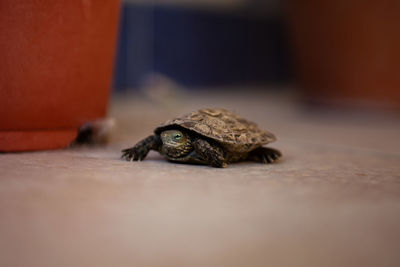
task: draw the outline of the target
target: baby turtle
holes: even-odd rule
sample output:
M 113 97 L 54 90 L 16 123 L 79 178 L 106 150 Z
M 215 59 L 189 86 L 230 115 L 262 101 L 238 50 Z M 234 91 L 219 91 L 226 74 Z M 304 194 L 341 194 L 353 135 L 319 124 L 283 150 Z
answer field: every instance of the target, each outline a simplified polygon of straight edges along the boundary
M 168 121 L 158 127 L 154 131 L 154 135 L 151 135 L 139 142 L 133 147 L 122 150 L 122 157 L 129 161 L 140 161 L 144 159 L 150 150 L 154 150 L 165 156 L 168 160 L 176 162 L 183 162 L 205 164 L 215 167 L 225 167 L 230 163 L 246 160 L 256 161 L 263 163 L 272 163 L 281 157 L 280 151 L 262 146 L 276 140 L 275 136 L 271 133 L 260 129 L 255 123 L 240 117 L 236 114 L 225 109 L 202 109 Z

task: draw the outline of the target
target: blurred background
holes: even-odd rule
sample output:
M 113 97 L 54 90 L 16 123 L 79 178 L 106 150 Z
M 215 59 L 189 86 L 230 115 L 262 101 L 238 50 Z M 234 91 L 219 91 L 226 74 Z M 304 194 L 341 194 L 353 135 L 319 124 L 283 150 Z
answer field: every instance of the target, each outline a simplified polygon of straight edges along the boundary
M 178 105 L 187 104 L 196 92 L 209 100 L 195 106 L 208 106 L 218 93 L 227 98 L 235 91 L 237 97 L 270 98 L 275 94 L 291 98 L 293 106 L 350 112 L 380 112 L 398 115 L 400 107 L 400 2 L 396 0 L 355 0 L 351 1 L 309 0 L 188 0 L 148 1 L 136 0 L 93 2 L 89 0 L 60 1 L 56 6 L 40 0 L 16 1 L 7 0 L 1 3 L 0 51 L 3 63 L 0 67 L 0 151 L 21 151 L 65 147 L 75 138 L 76 130 L 87 123 L 106 116 L 108 107 L 121 106 L 121 102 L 110 102 L 110 95 L 114 96 L 130 94 L 130 99 L 151 100 L 157 106 L 176 107 L 171 115 L 194 109 L 194 105 L 179 110 Z M 252 106 L 252 99 L 234 105 L 238 112 Z M 60 132 L 44 132 L 40 129 L 52 129 Z M 265 94 L 258 97 L 256 92 Z
M 164 77 L 194 91 L 209 86 L 223 90 L 230 86 L 257 85 L 268 85 L 269 89 L 282 90 L 289 87 L 296 90 L 304 103 L 335 107 L 378 109 L 398 109 L 400 104 L 400 76 L 398 72 L 400 68 L 400 20 L 399 16 L 400 4 L 397 0 L 367 1 L 267 0 L 187 0 L 151 1 L 127 0 L 123 2 L 120 35 L 114 81 L 114 88 L 119 91 L 148 87 L 150 81 L 161 81 Z
M 209 1 L 205 0 L 185 1 L 141 1 L 129 0 L 124 2 L 122 16 L 115 82 L 115 87 L 119 90 L 141 86 L 148 76 L 155 73 L 164 75 L 173 80 L 185 86 L 196 88 L 208 86 L 221 86 L 242 84 L 283 83 L 289 82 L 291 78 L 288 58 L 289 48 L 287 42 L 287 33 L 284 24 L 280 0 L 255 1 L 241 0 L 225 0 Z

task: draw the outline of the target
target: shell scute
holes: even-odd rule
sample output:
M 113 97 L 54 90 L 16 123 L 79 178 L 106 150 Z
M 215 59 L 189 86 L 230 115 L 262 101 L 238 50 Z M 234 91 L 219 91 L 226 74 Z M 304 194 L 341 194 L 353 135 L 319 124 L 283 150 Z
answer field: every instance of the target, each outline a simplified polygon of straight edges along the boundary
M 206 137 L 211 138 L 235 150 L 249 150 L 255 147 L 272 142 L 276 140 L 275 136 L 271 133 L 260 129 L 257 124 L 241 117 L 235 113 L 221 108 L 211 109 L 213 108 L 207 108 L 192 112 L 168 121 L 155 129 L 155 133 L 159 133 L 167 127 L 171 127 L 175 125 L 188 129 Z

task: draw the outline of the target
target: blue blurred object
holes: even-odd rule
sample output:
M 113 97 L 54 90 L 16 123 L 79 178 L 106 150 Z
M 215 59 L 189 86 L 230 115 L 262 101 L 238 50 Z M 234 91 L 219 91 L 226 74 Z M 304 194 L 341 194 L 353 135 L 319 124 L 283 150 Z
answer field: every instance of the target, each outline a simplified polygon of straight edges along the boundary
M 120 89 L 140 87 L 142 80 L 150 73 L 160 73 L 186 86 L 193 87 L 254 83 L 283 82 L 290 80 L 286 41 L 283 23 L 278 16 L 274 17 L 251 17 L 233 13 L 228 13 L 182 7 L 157 5 L 151 6 L 132 4 L 125 4 L 123 10 L 123 17 L 121 23 L 121 34 L 116 66 L 115 82 L 114 87 Z

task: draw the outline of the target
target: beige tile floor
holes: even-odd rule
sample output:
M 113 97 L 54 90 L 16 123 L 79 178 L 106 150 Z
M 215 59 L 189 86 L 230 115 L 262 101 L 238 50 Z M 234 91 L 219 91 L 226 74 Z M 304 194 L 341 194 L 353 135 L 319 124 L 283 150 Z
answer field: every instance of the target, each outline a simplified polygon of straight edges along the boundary
M 235 92 L 220 94 L 204 91 L 196 95 L 182 94 L 152 99 L 137 95 L 116 96 L 111 103 L 110 115 L 118 121 L 108 146 L 102 147 L 76 147 L 63 150 L 31 153 L 0 154 L 0 266 L 400 266 L 400 120 L 397 116 L 372 113 L 309 111 L 295 103 L 296 98 L 289 94 L 249 92 L 245 95 Z M 271 165 L 248 163 L 234 164 L 225 169 L 168 163 L 155 153 L 150 153 L 147 161 L 130 163 L 120 160 L 120 149 L 131 145 L 151 132 L 158 123 L 173 116 L 205 106 L 224 106 L 258 122 L 260 126 L 274 132 L 280 140 L 272 145 L 282 150 L 284 157 L 281 162 Z

